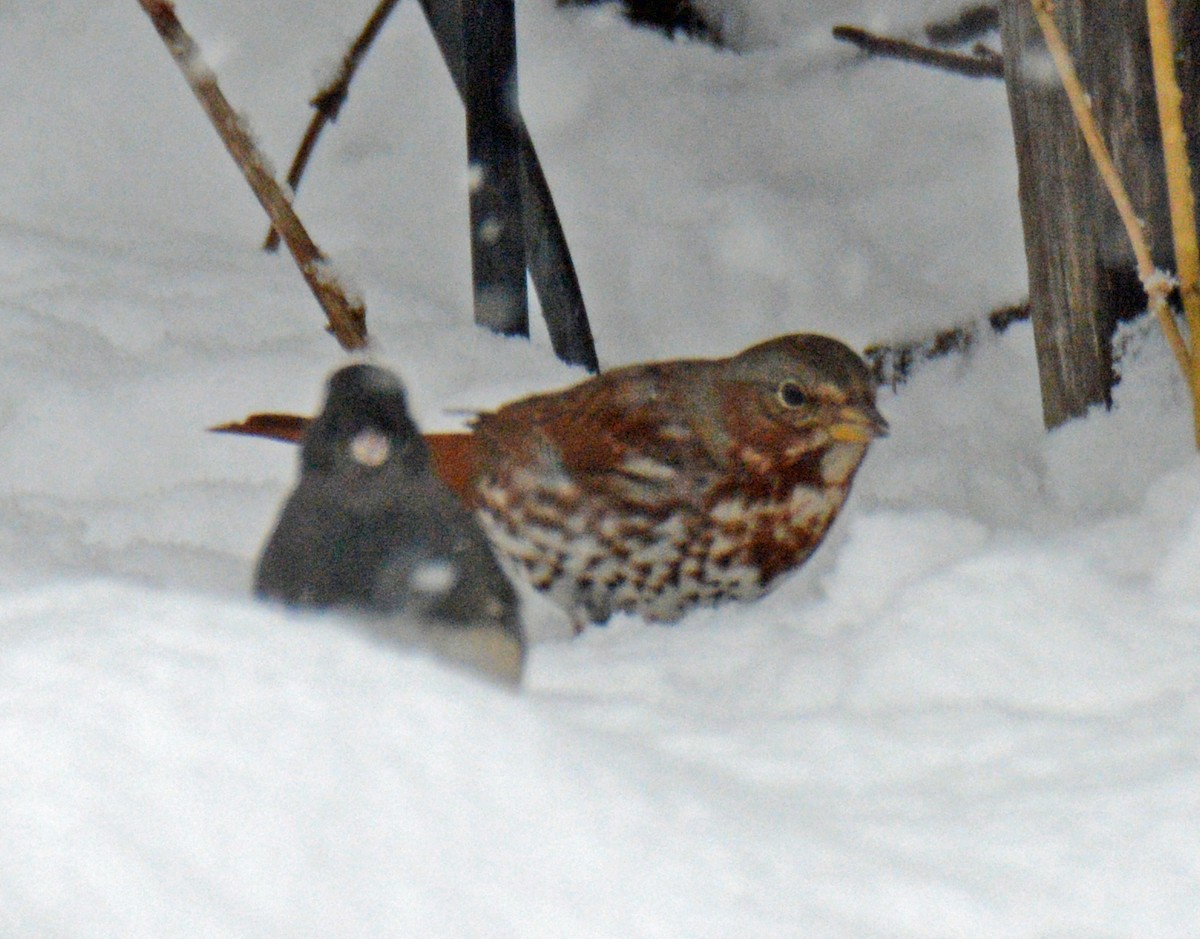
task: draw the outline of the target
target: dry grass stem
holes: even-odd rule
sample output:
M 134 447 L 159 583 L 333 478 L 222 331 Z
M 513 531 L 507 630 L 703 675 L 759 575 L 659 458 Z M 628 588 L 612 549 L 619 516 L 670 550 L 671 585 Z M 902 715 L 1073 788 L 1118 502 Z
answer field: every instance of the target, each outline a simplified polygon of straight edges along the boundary
M 1195 200 L 1191 185 L 1190 168 L 1182 119 L 1182 96 L 1174 69 L 1174 45 L 1168 11 L 1163 0 L 1147 0 L 1147 5 L 1154 77 L 1162 136 L 1178 276 L 1184 308 L 1188 315 L 1189 328 L 1193 334 L 1200 334 L 1200 250 L 1197 246 Z
M 1182 96 L 1176 75 L 1174 42 L 1168 8 L 1165 0 L 1146 0 L 1152 63 L 1163 146 L 1179 289 L 1191 344 L 1189 383 L 1193 399 L 1194 427 L 1197 443 L 1200 447 L 1200 248 L 1197 243 L 1195 202 L 1182 115 Z
M 222 93 L 214 75 L 205 63 L 199 49 L 177 18 L 173 4 L 165 0 L 139 0 L 225 145 L 268 215 L 275 229 L 280 232 L 304 278 L 326 314 L 330 328 L 342 346 L 348 350 L 364 348 L 366 344 L 365 311 L 360 301 L 350 299 L 317 246 L 313 243 L 247 130 Z
M 1088 97 L 1081 84 L 1064 41 L 1054 19 L 1051 0 L 1030 0 L 1032 7 L 1090 153 L 1115 204 L 1132 246 L 1138 266 L 1138 275 L 1149 298 L 1149 307 L 1156 317 L 1184 376 L 1191 386 L 1191 356 L 1167 301 L 1167 296 L 1172 288 L 1173 279 L 1164 276 L 1155 268 L 1143 228 L 1097 126 L 1090 105 Z

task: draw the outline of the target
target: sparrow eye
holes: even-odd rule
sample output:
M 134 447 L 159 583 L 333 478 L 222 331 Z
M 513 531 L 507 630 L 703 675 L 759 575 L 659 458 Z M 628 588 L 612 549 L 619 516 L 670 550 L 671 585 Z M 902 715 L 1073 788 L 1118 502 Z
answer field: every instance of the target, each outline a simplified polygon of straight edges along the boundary
M 786 407 L 793 408 L 801 407 L 809 402 L 809 397 L 802 387 L 797 383 L 788 381 L 781 384 L 778 390 L 778 398 Z

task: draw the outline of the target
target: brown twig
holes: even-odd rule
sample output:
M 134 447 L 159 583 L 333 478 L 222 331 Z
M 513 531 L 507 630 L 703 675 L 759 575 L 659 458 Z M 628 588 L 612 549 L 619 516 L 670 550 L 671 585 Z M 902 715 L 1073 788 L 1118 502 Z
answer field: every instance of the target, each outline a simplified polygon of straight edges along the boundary
M 381 0 L 358 36 L 343 57 L 338 74 L 309 101 L 314 113 L 294 157 L 286 178 L 293 193 L 297 190 L 318 139 L 327 124 L 335 122 L 348 95 L 349 88 L 356 70 L 380 31 L 398 0 Z M 279 243 L 279 234 L 273 227 L 264 239 L 263 250 L 275 251 Z
M 361 301 L 350 301 L 340 281 L 306 231 L 242 121 L 233 110 L 218 86 L 215 76 L 205 63 L 198 47 L 179 21 L 170 0 L 139 0 L 222 140 L 271 220 L 276 230 L 280 231 L 303 276 L 326 314 L 330 328 L 342 346 L 348 350 L 362 348 L 366 345 L 365 311 Z
M 1001 56 L 989 50 L 984 53 L 977 49 L 976 54 L 968 55 L 927 47 L 905 40 L 879 36 L 858 27 L 842 25 L 833 27 L 833 38 L 850 43 L 872 55 L 909 61 L 973 78 L 1003 78 L 1003 64 Z

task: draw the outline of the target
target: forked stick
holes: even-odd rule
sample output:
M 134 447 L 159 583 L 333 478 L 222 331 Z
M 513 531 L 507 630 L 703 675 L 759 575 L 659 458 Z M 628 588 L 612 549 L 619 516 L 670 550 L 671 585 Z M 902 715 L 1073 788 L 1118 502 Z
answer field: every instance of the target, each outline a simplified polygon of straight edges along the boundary
M 170 0 L 137 0 L 149 17 L 225 145 L 268 215 L 275 229 L 280 232 L 304 278 L 327 316 L 329 327 L 343 347 L 348 350 L 365 348 L 367 341 L 364 307 L 360 299 L 351 300 L 328 262 L 309 236 L 244 125 L 220 90 L 214 74 L 205 63 L 198 47 L 179 21 Z
M 309 101 L 314 112 L 287 174 L 287 182 L 293 193 L 297 190 L 318 139 L 326 124 L 335 122 L 346 99 L 353 76 L 398 0 L 380 0 L 364 27 L 342 59 L 338 74 Z M 273 227 L 265 238 L 263 249 L 272 252 L 278 248 L 279 234 Z

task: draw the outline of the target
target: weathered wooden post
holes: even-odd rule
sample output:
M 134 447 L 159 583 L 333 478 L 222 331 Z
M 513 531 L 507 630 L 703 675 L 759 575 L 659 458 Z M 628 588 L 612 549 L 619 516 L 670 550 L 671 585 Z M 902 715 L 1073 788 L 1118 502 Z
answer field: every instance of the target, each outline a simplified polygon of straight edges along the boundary
M 1000 4 L 1005 73 L 1018 160 L 1019 192 L 1029 272 L 1030 301 L 1046 426 L 1051 428 L 1085 412 L 1091 405 L 1109 402 L 1112 379 L 1111 335 L 1117 319 L 1145 305 L 1137 282 L 1135 261 L 1117 214 L 1091 160 L 1043 42 L 1029 0 L 1003 0 Z M 1090 94 L 1097 119 L 1134 204 L 1145 223 L 1156 264 L 1171 269 L 1172 244 L 1143 0 L 1058 0 L 1054 15 L 1074 58 L 1081 81 Z

